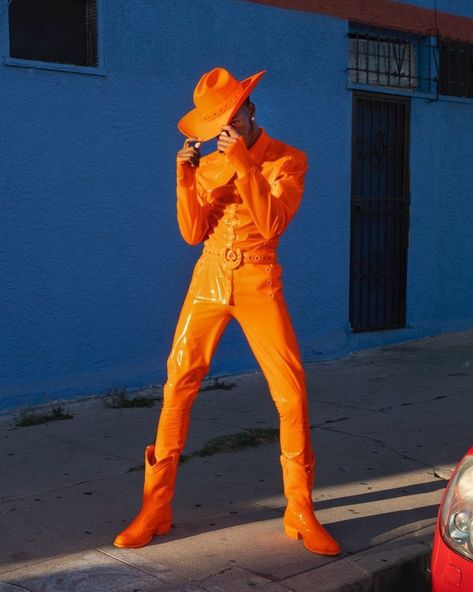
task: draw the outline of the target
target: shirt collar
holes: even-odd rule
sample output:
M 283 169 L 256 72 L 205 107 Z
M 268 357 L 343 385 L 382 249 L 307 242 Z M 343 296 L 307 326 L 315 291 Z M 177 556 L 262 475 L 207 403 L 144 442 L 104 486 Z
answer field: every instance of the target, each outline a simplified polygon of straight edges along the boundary
M 265 153 L 268 147 L 271 140 L 264 128 L 260 126 L 261 131 L 256 141 L 252 144 L 248 150 L 252 158 L 256 164 L 260 164 Z

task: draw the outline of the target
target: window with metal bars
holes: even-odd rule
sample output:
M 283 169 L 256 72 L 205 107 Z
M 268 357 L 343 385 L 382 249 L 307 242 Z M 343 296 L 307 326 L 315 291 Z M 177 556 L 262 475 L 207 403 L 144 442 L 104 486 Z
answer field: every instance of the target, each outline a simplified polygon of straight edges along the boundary
M 439 88 L 439 94 L 473 98 L 473 44 L 450 39 L 443 39 L 439 39 L 440 57 L 439 76 L 438 80 Z
M 96 67 L 98 63 L 97 52 L 97 15 L 96 0 L 11 0 L 8 9 L 10 57 L 19 59 L 40 61 L 91 67 Z
M 348 35 L 349 41 L 349 74 L 351 82 L 413 91 L 430 92 L 433 79 L 431 75 L 431 51 L 429 38 L 409 31 L 400 31 L 372 26 L 354 22 L 350 22 Z

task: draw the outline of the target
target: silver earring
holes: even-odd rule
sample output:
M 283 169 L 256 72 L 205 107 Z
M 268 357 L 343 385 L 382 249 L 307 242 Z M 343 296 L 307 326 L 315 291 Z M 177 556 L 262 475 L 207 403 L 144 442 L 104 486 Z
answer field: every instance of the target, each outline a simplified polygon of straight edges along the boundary
M 253 117 L 252 115 L 251 120 L 254 121 L 255 119 L 254 115 Z

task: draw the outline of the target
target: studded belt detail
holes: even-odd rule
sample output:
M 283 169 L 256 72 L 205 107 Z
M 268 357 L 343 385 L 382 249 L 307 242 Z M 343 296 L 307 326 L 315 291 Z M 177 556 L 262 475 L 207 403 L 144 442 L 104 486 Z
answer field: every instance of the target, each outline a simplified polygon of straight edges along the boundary
M 255 251 L 243 251 L 239 248 L 224 247 L 218 250 L 214 250 L 206 247 L 203 250 L 203 254 L 211 255 L 223 258 L 226 267 L 233 269 L 238 268 L 242 261 L 250 263 L 266 263 L 270 261 L 277 261 L 277 256 L 275 252 Z

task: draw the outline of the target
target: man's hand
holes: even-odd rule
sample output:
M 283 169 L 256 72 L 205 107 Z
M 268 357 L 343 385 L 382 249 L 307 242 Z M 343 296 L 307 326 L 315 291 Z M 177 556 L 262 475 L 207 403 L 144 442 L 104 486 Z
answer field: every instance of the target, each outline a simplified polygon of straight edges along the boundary
M 178 151 L 177 156 L 177 160 L 182 163 L 187 163 L 194 167 L 198 167 L 199 165 L 201 156 L 200 149 L 201 142 L 195 137 L 185 139 L 184 145 L 182 149 Z M 191 143 L 196 143 L 192 146 Z
M 230 125 L 226 125 L 221 127 L 221 131 L 217 141 L 217 149 L 221 152 L 226 154 L 228 149 L 233 145 L 240 136 L 240 134 Z

